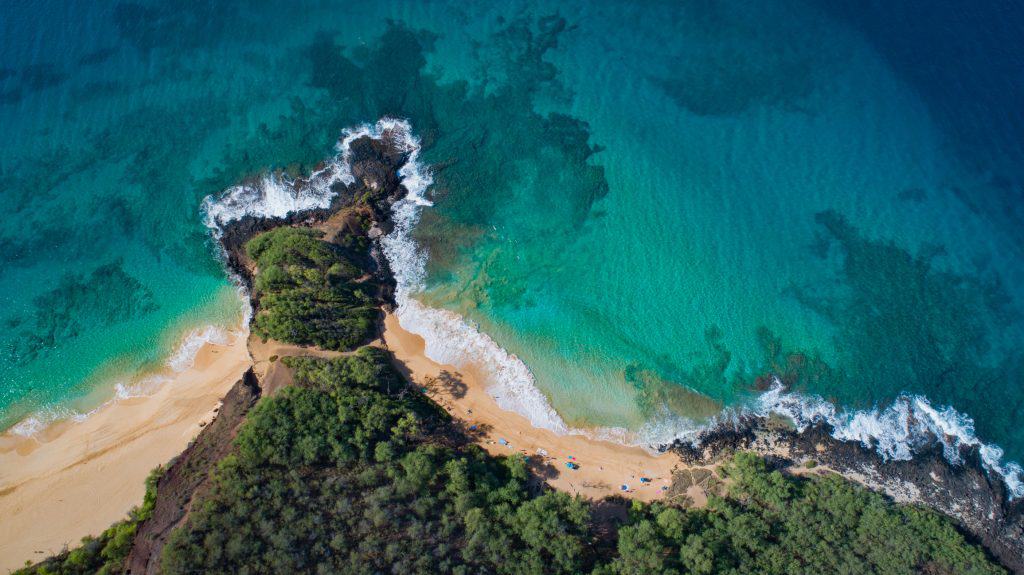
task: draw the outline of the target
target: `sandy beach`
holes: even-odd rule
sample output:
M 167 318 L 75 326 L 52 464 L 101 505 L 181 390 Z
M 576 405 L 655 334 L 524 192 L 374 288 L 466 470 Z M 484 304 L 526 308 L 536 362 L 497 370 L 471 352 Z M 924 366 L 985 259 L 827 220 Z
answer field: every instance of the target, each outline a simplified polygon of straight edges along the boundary
M 436 363 L 424 355 L 424 339 L 403 329 L 394 314 L 388 314 L 385 321 L 384 344 L 416 384 L 427 389 L 430 396 L 467 425 L 475 425 L 480 433 L 479 444 L 491 454 L 504 455 L 517 452 L 549 462 L 552 476 L 546 478 L 547 483 L 556 489 L 596 499 L 611 495 L 618 495 L 648 501 L 662 497 L 671 480 L 672 470 L 682 464 L 676 455 L 667 453 L 655 456 L 640 448 L 591 439 L 581 435 L 559 435 L 545 429 L 534 428 L 524 416 L 501 409 L 486 389 L 485 383 L 472 368 L 461 369 Z M 698 487 L 690 496 L 698 503 L 704 498 Z M 574 463 L 579 469 L 568 469 L 566 463 Z M 651 479 L 650 483 L 641 483 L 640 477 Z M 622 485 L 628 485 L 629 491 L 622 491 Z
M 49 426 L 34 437 L 27 438 L 8 433 L 0 435 L 0 573 L 22 566 L 26 560 L 37 561 L 68 546 L 75 547 L 83 536 L 99 534 L 142 501 L 149 472 L 179 454 L 213 417 L 222 397 L 251 364 L 245 336 L 237 336 L 227 345 L 206 344 L 197 354 L 193 367 L 179 373 L 164 372 L 169 379 L 151 395 L 112 401 L 81 422 L 63 421 Z
M 559 435 L 545 429 L 535 428 L 524 416 L 501 409 L 487 390 L 486 383 L 473 367 L 461 369 L 436 363 L 424 354 L 424 338 L 402 329 L 395 314 L 387 313 L 382 339 L 370 344 L 383 347 L 393 353 L 399 369 L 467 428 L 475 425 L 479 445 L 494 455 L 525 454 L 533 460 L 547 463 L 543 479 L 555 489 L 595 499 L 616 495 L 648 501 L 663 497 L 662 487 L 670 486 L 672 471 L 680 462 L 676 455 L 669 453 L 655 456 L 642 449 L 593 439 L 580 435 Z M 251 336 L 250 343 L 255 371 L 267 395 L 292 382 L 291 373 L 279 361 L 270 362 L 269 357 L 300 356 L 334 357 L 342 354 L 272 342 L 263 342 Z M 707 497 L 698 486 L 686 492 L 697 505 Z M 578 469 L 568 469 L 566 463 L 573 463 Z M 651 479 L 649 483 L 641 482 L 640 477 Z
M 206 344 L 197 355 L 194 366 L 184 372 L 164 374 L 172 378 L 151 395 L 112 401 L 81 422 L 63 421 L 51 425 L 32 438 L 6 433 L 0 436 L 0 573 L 76 545 L 83 536 L 99 534 L 143 500 L 145 479 L 153 468 L 174 458 L 213 419 L 221 399 L 247 368 L 253 365 L 266 394 L 292 382 L 289 370 L 270 356 L 309 355 L 329 357 L 340 354 L 270 342 L 243 336 L 226 345 Z M 372 343 L 392 350 L 399 368 L 466 427 L 475 426 L 479 444 L 491 454 L 504 455 L 517 452 L 546 463 L 545 482 L 557 489 L 595 499 L 615 494 L 647 501 L 662 497 L 680 460 L 674 454 L 653 455 L 642 449 L 596 440 L 580 435 L 562 435 L 533 427 L 525 417 L 502 409 L 488 393 L 485 382 L 472 367 L 460 369 L 437 363 L 424 356 L 424 339 L 401 328 L 395 315 L 387 314 L 382 339 Z M 703 491 L 696 486 L 687 493 L 698 505 L 704 501 Z

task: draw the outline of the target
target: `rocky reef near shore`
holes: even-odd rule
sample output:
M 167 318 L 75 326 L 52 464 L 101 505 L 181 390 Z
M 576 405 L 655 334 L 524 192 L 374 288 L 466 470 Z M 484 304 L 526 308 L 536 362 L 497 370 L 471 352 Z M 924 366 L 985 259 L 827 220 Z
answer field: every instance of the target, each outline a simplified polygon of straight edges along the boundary
M 186 450 L 167 465 L 156 485 L 156 498 L 152 516 L 139 524 L 125 563 L 125 573 L 160 573 L 159 561 L 171 531 L 184 523 L 191 510 L 192 504 L 202 492 L 210 489 L 210 473 L 229 451 L 238 429 L 257 400 L 267 392 L 250 368 L 228 393 L 211 424 L 206 426 Z M 332 188 L 334 195 L 329 207 L 290 213 L 282 217 L 264 217 L 248 215 L 222 224 L 217 235 L 228 272 L 245 286 L 254 311 L 259 303 L 252 297 L 252 269 L 244 245 L 258 234 L 283 226 L 312 226 L 323 223 L 341 210 L 358 205 L 371 211 L 372 225 L 365 237 L 372 240 L 390 230 L 390 205 L 405 195 L 398 172 L 408 157 L 385 133 L 382 138 L 362 137 L 350 142 L 350 166 L 354 181 L 347 185 L 338 181 Z M 368 267 L 384 290 L 385 299 L 389 298 L 394 281 L 376 241 L 370 243 Z M 296 193 L 301 195 L 305 181 L 301 179 L 294 183 Z
M 692 442 L 679 442 L 667 447 L 677 453 L 686 463 L 703 465 L 725 460 L 737 451 L 749 450 L 761 455 L 779 469 L 820 465 L 888 496 L 897 502 L 923 505 L 941 512 L 953 518 L 1006 567 L 1019 574 L 1024 572 L 1024 500 L 1012 499 L 1004 479 L 997 474 L 985 471 L 978 446 L 962 446 L 959 453 L 962 463 L 954 465 L 945 457 L 942 446 L 937 439 L 927 448 L 921 450 L 910 460 L 883 459 L 875 450 L 858 442 L 835 439 L 831 425 L 820 423 L 799 431 L 774 417 L 746 416 L 705 431 Z
M 247 287 L 251 287 L 252 277 L 244 247 L 246 242 L 260 233 L 282 226 L 312 226 L 323 222 L 343 208 L 352 206 L 359 202 L 371 210 L 374 226 L 368 234 L 372 240 L 390 231 L 390 205 L 405 195 L 398 172 L 407 160 L 407 155 L 386 130 L 380 139 L 365 135 L 349 143 L 349 163 L 354 181 L 350 184 L 335 182 L 331 187 L 333 197 L 328 207 L 292 212 L 280 217 L 268 217 L 248 215 L 222 224 L 219 230 L 219 242 L 225 256 L 228 270 Z M 374 273 L 381 279 L 390 279 L 386 261 L 375 241 L 370 250 Z M 300 178 L 293 184 L 295 193 L 299 195 L 306 181 Z

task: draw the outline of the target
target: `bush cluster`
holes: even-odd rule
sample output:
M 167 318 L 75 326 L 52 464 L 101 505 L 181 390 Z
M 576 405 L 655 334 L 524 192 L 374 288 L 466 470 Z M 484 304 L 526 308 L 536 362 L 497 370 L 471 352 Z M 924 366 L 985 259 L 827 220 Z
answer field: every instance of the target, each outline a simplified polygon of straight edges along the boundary
M 384 351 L 365 347 L 353 356 L 334 359 L 288 358 L 298 384 L 258 403 L 240 432 L 233 453 L 218 466 L 215 489 L 166 546 L 163 561 L 164 573 L 576 573 L 590 569 L 592 559 L 588 504 L 561 493 L 536 494 L 528 488 L 529 472 L 522 457 L 492 458 L 476 446 L 451 445 L 431 430 L 439 423 L 432 406 L 401 383 Z
M 234 452 L 216 471 L 216 488 L 167 545 L 163 559 L 164 573 L 480 573 L 513 574 L 574 573 L 616 574 L 881 573 L 980 574 L 1003 573 L 941 516 L 916 507 L 896 505 L 837 476 L 802 479 L 771 471 L 758 456 L 740 452 L 726 468 L 728 495 L 711 498 L 707 508 L 690 510 L 667 503 L 632 505 L 627 522 L 615 532 L 598 535 L 589 501 L 530 488 L 531 473 L 522 457 L 492 457 L 475 446 L 449 440 L 432 404 L 400 382 L 385 351 L 366 347 L 353 356 L 330 360 L 286 358 L 298 384 L 258 403 L 237 438 Z
M 634 505 L 629 523 L 618 531 L 618 556 L 597 572 L 604 574 L 664 573 L 706 575 L 723 573 L 734 574 L 867 574 L 997 574 L 1005 571 L 989 562 L 981 549 L 966 542 L 961 534 L 942 516 L 923 508 L 889 503 L 884 498 L 835 475 L 811 479 L 796 479 L 768 469 L 763 458 L 741 451 L 726 468 L 729 480 L 728 497 L 712 496 L 706 509 L 684 510 L 664 504 Z
M 671 503 L 631 504 L 626 521 L 616 529 L 594 523 L 595 504 L 563 493 L 542 490 L 523 456 L 494 457 L 450 431 L 447 413 L 409 386 L 395 370 L 387 351 L 368 347 L 337 359 L 281 358 L 294 374 L 295 384 L 259 401 L 241 426 L 230 453 L 213 471 L 213 486 L 196 500 L 185 523 L 173 531 L 161 559 L 164 574 L 362 573 L 553 574 L 592 573 L 596 575 L 685 574 L 989 574 L 1004 573 L 938 513 L 894 503 L 836 476 L 803 479 L 783 475 L 752 454 L 740 452 L 725 468 L 727 493 L 711 497 L 705 509 L 688 509 Z M 265 338 L 335 350 L 349 349 L 372 337 L 378 310 L 362 271 L 344 255 L 345 247 L 323 241 L 315 230 L 283 227 L 253 238 L 245 248 L 258 267 L 254 288 L 260 306 L 252 328 Z M 150 478 L 143 506 L 96 538 L 85 538 L 82 546 L 19 572 L 23 575 L 120 573 L 139 522 L 153 513 L 156 475 Z
M 361 269 L 345 256 L 342 247 L 322 240 L 320 232 L 306 228 L 280 227 L 255 237 L 246 244 L 247 255 L 256 263 L 258 271 L 254 285 L 258 310 L 252 324 L 253 332 L 263 338 L 301 345 L 315 345 L 327 350 L 348 350 L 373 338 L 376 321 L 380 314 L 375 297 L 377 284 L 365 278 Z

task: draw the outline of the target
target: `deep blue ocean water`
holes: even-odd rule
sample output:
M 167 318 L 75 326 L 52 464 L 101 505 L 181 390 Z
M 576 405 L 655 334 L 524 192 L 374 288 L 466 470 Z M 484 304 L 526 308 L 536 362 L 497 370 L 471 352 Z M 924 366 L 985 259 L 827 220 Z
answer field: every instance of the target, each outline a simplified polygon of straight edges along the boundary
M 200 212 L 202 198 L 270 168 L 302 173 L 330 154 L 341 129 L 385 116 L 408 118 L 434 171 L 433 207 L 423 209 L 414 237 L 429 255 L 423 303 L 457 312 L 525 363 L 542 393 L 568 425 L 667 432 L 752 401 L 776 376 L 792 389 L 853 412 L 920 398 L 972 418 L 975 435 L 1006 450 L 1009 460 L 1024 460 L 1024 259 L 1024 6 L 1010 2 L 785 2 L 402 3 L 274 2 L 133 3 L 5 2 L 0 27 L 0 168 L 5 214 L 0 231 L 0 421 L 8 426 L 41 409 L 53 409 L 161 364 L 189 330 L 206 325 L 234 326 L 239 317 L 237 298 L 214 255 Z

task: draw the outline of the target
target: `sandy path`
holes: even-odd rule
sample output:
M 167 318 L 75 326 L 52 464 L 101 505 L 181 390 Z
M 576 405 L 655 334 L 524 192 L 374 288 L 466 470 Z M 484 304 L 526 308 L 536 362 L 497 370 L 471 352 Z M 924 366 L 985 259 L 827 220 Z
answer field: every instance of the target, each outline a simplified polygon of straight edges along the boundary
M 458 369 L 436 363 L 424 355 L 424 339 L 401 328 L 394 314 L 387 314 L 383 341 L 417 384 L 428 388 L 430 396 L 441 404 L 454 416 L 478 427 L 481 434 L 479 444 L 492 454 L 501 455 L 524 451 L 534 460 L 540 459 L 539 450 L 546 452 L 552 475 L 546 481 L 557 489 L 595 499 L 610 495 L 621 495 L 647 501 L 662 497 L 662 487 L 670 484 L 672 470 L 681 463 L 676 455 L 670 453 L 654 456 L 642 449 L 592 439 L 578 435 L 558 435 L 550 431 L 533 427 L 525 417 L 502 409 L 487 392 L 480 377 L 471 369 Z M 571 456 L 580 469 L 570 470 L 565 466 Z M 652 478 L 652 483 L 642 484 L 639 477 Z M 626 493 L 620 489 L 623 484 L 629 485 L 630 492 Z M 510 445 L 501 445 L 502 438 Z
M 108 403 L 82 422 L 63 421 L 50 426 L 33 439 L 7 433 L 0 435 L 0 573 L 23 565 L 26 560 L 37 561 L 61 550 L 66 545 L 74 547 L 84 535 L 97 535 L 143 501 L 144 481 L 152 469 L 179 454 L 213 416 L 220 400 L 251 364 L 245 337 L 237 337 L 227 346 L 207 344 L 199 351 L 193 367 L 181 373 L 166 373 L 171 379 L 152 395 Z
M 272 340 L 265 341 L 254 335 L 249 335 L 248 347 L 253 363 L 253 370 L 260 383 L 263 396 L 273 396 L 281 389 L 294 383 L 291 371 L 278 359 L 291 356 L 304 357 L 316 357 L 328 359 L 346 355 L 346 353 L 284 343 Z

